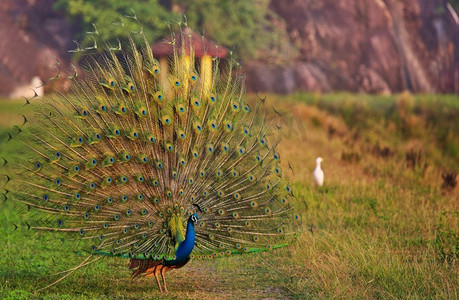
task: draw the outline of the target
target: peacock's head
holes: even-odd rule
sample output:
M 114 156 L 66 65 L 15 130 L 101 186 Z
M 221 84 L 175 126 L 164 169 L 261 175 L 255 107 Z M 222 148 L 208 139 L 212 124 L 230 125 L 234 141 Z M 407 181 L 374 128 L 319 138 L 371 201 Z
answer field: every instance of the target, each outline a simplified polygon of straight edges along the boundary
M 189 219 L 189 222 L 192 222 L 194 224 L 198 221 L 199 217 L 196 212 L 192 214 Z M 202 213 L 202 211 L 199 205 L 195 203 L 192 205 L 195 206 L 200 213 Z
M 198 221 L 199 217 L 196 213 L 195 213 L 191 215 L 189 219 L 189 222 L 192 222 L 194 224 Z

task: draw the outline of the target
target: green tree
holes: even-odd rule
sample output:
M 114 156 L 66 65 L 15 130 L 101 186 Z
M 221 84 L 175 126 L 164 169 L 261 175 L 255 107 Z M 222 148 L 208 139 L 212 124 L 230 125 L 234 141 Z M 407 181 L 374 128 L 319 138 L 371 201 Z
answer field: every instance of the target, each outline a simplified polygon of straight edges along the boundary
M 83 47 L 89 47 L 94 43 L 92 35 L 86 32 L 94 32 L 94 24 L 101 39 L 109 43 L 116 44 L 116 38 L 122 39 L 127 37 L 129 33 L 138 32 L 142 29 L 149 40 L 154 40 L 166 35 L 169 31 L 167 25 L 167 20 L 171 18 L 172 14 L 160 4 L 158 0 L 139 0 L 135 1 L 117 0 L 57 0 L 54 7 L 56 9 L 65 11 L 66 13 L 73 22 L 80 25 L 80 29 L 78 39 Z M 136 16 L 141 25 L 132 17 Z
M 269 8 L 269 0 L 256 0 L 252 1 L 242 0 L 137 0 L 133 1 L 119 0 L 56 0 L 55 9 L 63 10 L 76 23 L 81 25 L 78 39 L 83 47 L 90 47 L 94 43 L 92 34 L 86 34 L 95 30 L 93 24 L 95 25 L 100 36 L 104 40 L 116 46 L 117 38 L 125 38 L 131 32 L 140 31 L 140 24 L 131 17 L 136 15 L 149 41 L 155 41 L 170 34 L 170 26 L 173 31 L 181 19 L 186 25 L 234 51 L 237 57 L 243 59 L 262 58 L 269 59 L 280 59 L 284 61 L 293 53 L 283 23 Z
M 286 30 L 281 26 L 274 26 L 275 23 L 282 23 L 278 17 L 269 8 L 270 0 L 257 0 L 253 1 L 241 0 L 194 0 L 190 1 L 186 0 L 176 0 L 171 2 L 180 7 L 180 12 L 186 13 L 188 23 L 192 28 L 196 28 L 202 30 L 206 36 L 209 36 L 218 42 L 230 48 L 234 48 L 236 54 L 243 59 L 265 57 L 263 58 L 280 57 L 285 56 L 287 50 L 285 48 L 290 46 Z

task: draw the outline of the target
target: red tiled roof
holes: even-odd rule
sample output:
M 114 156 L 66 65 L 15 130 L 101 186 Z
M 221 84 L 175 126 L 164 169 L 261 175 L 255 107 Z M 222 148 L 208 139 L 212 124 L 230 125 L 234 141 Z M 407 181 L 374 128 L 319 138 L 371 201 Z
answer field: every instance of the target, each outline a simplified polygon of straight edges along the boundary
M 186 51 L 189 51 L 190 45 L 191 43 L 193 50 L 194 48 L 195 57 L 201 57 L 207 55 L 214 57 L 223 58 L 227 56 L 228 50 L 224 46 L 218 45 L 212 41 L 206 38 L 199 35 L 188 28 L 186 28 L 179 32 L 175 33 L 171 36 L 156 43 L 152 45 L 153 54 L 157 57 L 168 56 L 172 55 L 174 51 L 174 46 L 177 50 L 182 49 L 182 45 L 184 46 Z

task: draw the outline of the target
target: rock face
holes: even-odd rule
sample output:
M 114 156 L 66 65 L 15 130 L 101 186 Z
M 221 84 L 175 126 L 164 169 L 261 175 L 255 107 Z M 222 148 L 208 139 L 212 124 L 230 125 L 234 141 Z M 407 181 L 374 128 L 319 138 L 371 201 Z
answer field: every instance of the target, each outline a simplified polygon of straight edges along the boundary
M 288 31 L 290 43 L 299 49 L 298 55 L 288 64 L 274 65 L 266 61 L 245 62 L 244 68 L 247 91 L 290 93 L 298 90 L 327 92 L 335 90 L 376 93 L 389 93 L 401 91 L 459 93 L 459 21 L 457 15 L 446 0 L 271 0 L 270 7 L 279 17 L 282 24 Z M 56 74 L 56 70 L 48 68 L 59 60 L 63 69 L 71 62 L 67 49 L 74 48 L 72 40 L 77 30 L 65 22 L 65 16 L 51 9 L 55 0 L 0 0 L 0 96 L 17 96 L 19 91 L 32 91 L 36 77 L 44 81 Z
M 35 93 L 43 94 L 42 82 L 56 75 L 58 71 L 54 66 L 59 62 L 59 69 L 66 69 L 70 63 L 70 56 L 65 49 L 71 49 L 71 38 L 75 33 L 65 20 L 65 16 L 60 15 L 52 10 L 53 0 L 1 0 L 0 13 L 0 96 L 13 98 L 32 97 Z
M 291 65 L 267 66 L 260 62 L 247 63 L 245 67 L 247 75 L 247 90 L 286 93 L 296 90 L 320 91 L 341 90 L 375 93 L 388 93 L 409 90 L 415 92 L 459 92 L 459 25 L 456 14 L 445 0 L 290 0 L 271 0 L 271 8 L 285 22 L 291 43 L 299 46 L 299 55 Z

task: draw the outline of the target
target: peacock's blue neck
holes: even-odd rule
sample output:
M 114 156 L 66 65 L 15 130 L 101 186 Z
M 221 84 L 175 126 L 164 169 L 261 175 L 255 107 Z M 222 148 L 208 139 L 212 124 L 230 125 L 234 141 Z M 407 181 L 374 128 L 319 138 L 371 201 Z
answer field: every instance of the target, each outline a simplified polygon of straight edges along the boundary
M 195 229 L 194 222 L 192 222 L 190 218 L 187 223 L 187 227 L 185 239 L 184 241 L 180 243 L 176 251 L 176 259 L 171 261 L 167 261 L 167 265 L 171 265 L 180 264 L 185 262 L 188 260 L 191 253 L 194 247 L 195 241 Z

